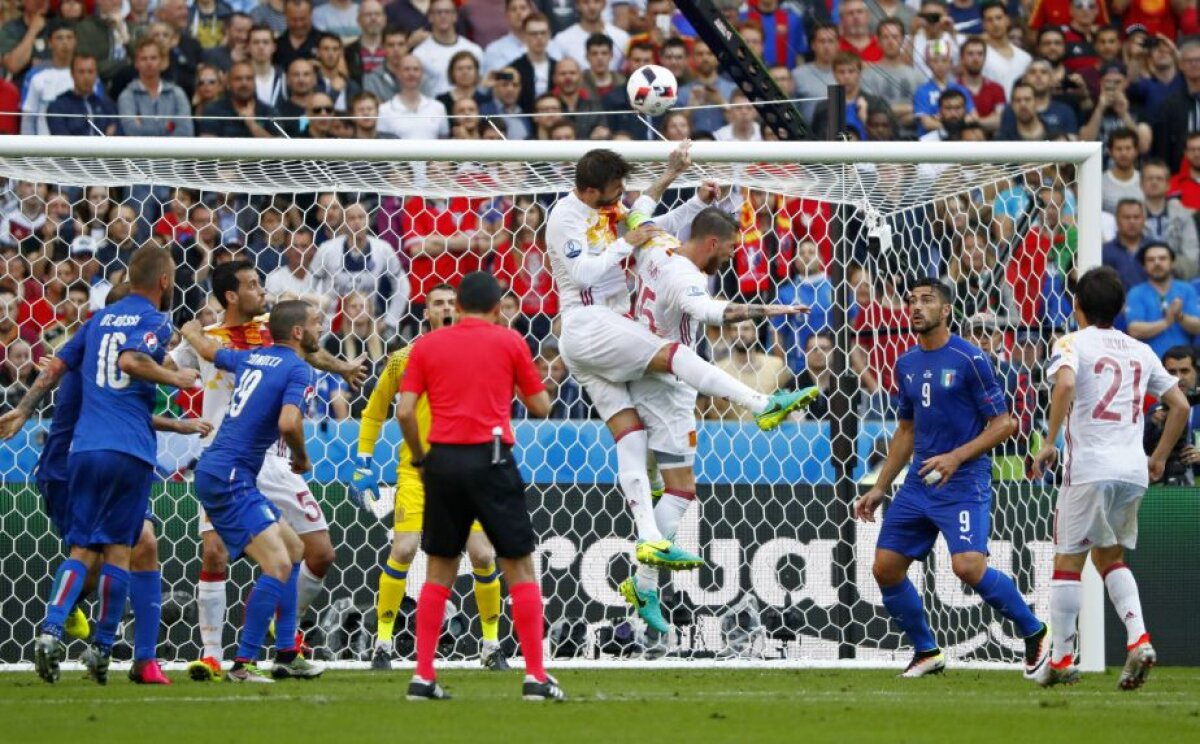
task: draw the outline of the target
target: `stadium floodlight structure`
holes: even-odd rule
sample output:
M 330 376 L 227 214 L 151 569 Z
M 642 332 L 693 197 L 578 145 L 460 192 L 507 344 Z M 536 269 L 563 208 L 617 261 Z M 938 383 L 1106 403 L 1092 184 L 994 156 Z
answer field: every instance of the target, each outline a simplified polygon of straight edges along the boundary
M 853 523 L 851 502 L 873 477 L 878 451 L 895 424 L 888 396 L 892 359 L 909 343 L 900 298 L 910 277 L 936 272 L 957 285 L 958 327 L 985 329 L 1022 432 L 995 456 L 992 562 L 1011 572 L 1039 615 L 1048 618 L 1054 487 L 1027 480 L 1025 464 L 1048 412 L 1048 388 L 1040 373 L 1054 336 L 1070 326 L 1068 273 L 1101 264 L 1101 147 L 1098 143 L 960 143 L 696 142 L 691 149 L 694 166 L 669 193 L 678 200 L 705 177 L 731 186 L 729 206 L 743 223 L 743 243 L 732 267 L 716 281 L 727 294 L 761 295 L 797 281 L 795 268 L 823 267 L 829 278 L 824 330 L 834 337 L 828 412 L 765 435 L 743 424 L 738 411 L 705 403 L 698 426 L 700 506 L 682 526 L 679 540 L 707 558 L 711 568 L 671 577 L 669 596 L 685 597 L 695 622 L 677 637 L 679 656 L 722 656 L 721 616 L 749 594 L 763 607 L 786 611 L 796 636 L 771 652 L 774 663 L 900 665 L 910 652 L 889 624 L 870 567 L 878 526 Z M 224 234 L 249 236 L 251 259 L 286 248 L 277 238 L 277 216 L 289 231 L 305 220 L 323 238 L 347 229 L 314 195 L 336 193 L 341 203 L 360 202 L 370 213 L 369 229 L 405 252 L 415 214 L 430 216 L 422 230 L 440 230 L 437 214 L 456 210 L 452 224 L 470 238 L 470 248 L 452 255 L 465 271 L 484 265 L 516 275 L 537 250 L 534 214 L 572 187 L 572 163 L 594 146 L 612 147 L 633 164 L 629 190 L 646 188 L 675 146 L 668 142 L 175 139 L 35 137 L 0 138 L 0 168 L 9 204 L 44 193 L 17 182 L 53 185 L 52 199 L 78 207 L 88 196 L 79 186 L 104 186 L 115 203 L 134 204 L 147 224 L 167 208 L 169 186 L 195 190 L 212 201 Z M 597 628 L 627 614 L 616 588 L 626 573 L 632 530 L 614 486 L 610 438 L 597 421 L 518 422 L 519 458 L 530 482 L 548 619 L 584 618 L 594 639 Z M 29 424 L 0 460 L 2 572 L 16 589 L 0 599 L 0 664 L 23 665 L 61 545 L 47 531 L 30 475 L 46 420 Z M 328 597 L 317 600 L 317 627 L 338 638 L 337 617 L 360 615 L 371 625 L 374 587 L 391 524 L 349 506 L 338 483 L 349 479 L 357 425 L 332 414 L 315 425 L 309 447 L 338 555 Z M 914 567 L 936 635 L 956 664 L 1008 665 L 1020 660 L 1021 639 L 955 578 L 941 543 L 927 564 Z M 170 662 L 193 657 L 198 635 L 188 608 L 199 563 L 194 504 L 184 485 L 170 485 L 157 497 L 166 595 L 181 606 L 163 633 Z M 1089 567 L 1080 640 L 1084 669 L 1103 669 L 1103 587 Z M 759 329 L 796 368 L 809 363 L 797 344 L 815 329 L 802 325 Z M 708 352 L 732 365 L 747 356 L 729 333 L 711 335 Z M 557 359 L 551 320 L 530 335 L 553 378 Z M 375 454 L 385 478 L 394 478 L 396 431 L 389 425 Z M 42 229 L 18 243 L 61 258 L 64 238 Z M 574 409 L 560 374 L 552 390 L 565 413 Z M 76 216 L 77 226 L 103 238 L 104 224 Z M 409 595 L 420 592 L 421 558 L 410 571 Z M 522 247 L 511 233 L 524 223 L 535 240 Z M 338 660 L 364 648 L 327 648 Z M 469 592 L 459 592 L 467 615 L 475 612 Z M 234 584 L 248 583 L 248 570 L 235 567 Z M 422 257 L 408 255 L 405 271 L 416 272 Z M 384 331 L 402 336 L 417 321 Z M 346 305 L 334 300 L 329 313 L 338 316 Z

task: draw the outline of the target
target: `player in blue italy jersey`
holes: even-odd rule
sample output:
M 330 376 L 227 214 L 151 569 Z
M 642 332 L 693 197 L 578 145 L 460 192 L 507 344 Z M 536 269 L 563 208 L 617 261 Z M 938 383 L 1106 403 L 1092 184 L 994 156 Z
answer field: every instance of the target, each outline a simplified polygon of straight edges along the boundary
M 68 454 L 82 403 L 82 385 L 79 370 L 68 370 L 61 360 L 51 359 L 46 365 L 27 393 L 14 409 L 0 418 L 0 439 L 8 440 L 19 430 L 49 391 L 57 389 L 52 418 L 36 467 L 36 484 L 44 500 L 45 510 L 55 531 L 65 542 L 70 529 L 71 495 L 68 480 Z M 130 601 L 134 609 L 134 662 L 130 671 L 131 680 L 141 683 L 170 684 L 158 665 L 155 655 L 161 618 L 161 578 L 157 558 L 157 546 L 153 516 L 148 509 L 142 532 L 130 556 Z M 206 435 L 213 427 L 202 419 L 177 419 L 155 416 L 152 422 L 156 431 Z M 87 619 L 78 603 L 68 616 L 64 629 L 69 638 L 86 639 L 91 633 Z M 99 568 L 98 562 L 88 566 L 89 572 L 79 599 L 86 597 L 94 590 Z M 111 289 L 106 298 L 107 305 L 112 305 L 129 295 L 129 283 L 121 283 Z
M 84 587 L 89 565 L 101 562 L 97 589 L 100 601 L 99 620 L 87 668 L 97 682 L 105 685 L 113 641 L 130 591 L 130 553 L 142 534 L 153 479 L 157 445 L 151 422 L 157 383 L 190 389 L 198 377 L 193 371 L 173 372 L 160 365 L 172 330 L 169 317 L 161 308 L 171 298 L 175 265 L 168 251 L 149 245 L 135 252 L 130 264 L 131 295 L 99 312 L 57 355 L 66 368 L 79 371 L 83 396 L 67 466 L 71 511 L 66 539 L 72 554 L 57 570 L 44 625 L 35 645 L 35 663 L 43 680 L 57 681 L 63 649 L 64 624 Z
M 916 655 L 901 676 L 918 677 L 943 671 L 946 663 L 927 621 L 920 596 L 906 574 L 913 560 L 924 561 L 940 533 L 950 550 L 953 572 L 996 610 L 1015 623 L 1025 641 L 1025 677 L 1032 680 L 1047 661 L 1050 644 L 1046 626 L 1033 614 L 1011 578 L 987 565 L 991 496 L 991 450 L 1010 437 L 1015 428 L 990 362 L 981 350 L 948 331 L 952 291 L 935 278 L 924 278 L 912 285 L 908 300 L 910 322 L 919 342 L 897 359 L 895 373 L 898 388 L 899 422 L 876 485 L 859 499 L 855 507 L 856 517 L 869 522 L 902 468 L 912 459 L 905 481 L 885 513 L 876 548 L 873 572 L 882 592 L 884 605 L 913 645 Z
M 259 671 L 256 664 L 271 618 L 276 615 L 277 650 L 272 677 L 318 677 L 323 669 L 300 655 L 296 646 L 297 588 L 304 545 L 277 508 L 258 488 L 257 479 L 269 448 L 280 446 L 290 450 L 293 473 L 303 473 L 311 469 L 304 442 L 303 415 L 315 392 L 315 374 L 303 356 L 317 351 L 321 329 L 321 314 L 303 301 L 284 301 L 273 308 L 268 327 L 275 345 L 251 350 L 226 349 L 205 334 L 197 321 L 186 324 L 182 334 L 203 358 L 213 362 L 217 368 L 237 374 L 227 413 L 215 438 L 196 465 L 195 486 L 198 499 L 233 560 L 244 552 L 262 568 L 248 602 L 235 662 L 226 679 L 237 682 L 272 682 Z

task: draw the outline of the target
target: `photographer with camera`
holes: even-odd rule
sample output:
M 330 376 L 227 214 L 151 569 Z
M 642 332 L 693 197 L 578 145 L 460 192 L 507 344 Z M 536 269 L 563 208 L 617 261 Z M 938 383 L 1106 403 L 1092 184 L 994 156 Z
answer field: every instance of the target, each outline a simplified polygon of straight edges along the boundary
M 1101 68 L 1101 92 L 1088 120 L 1080 129 L 1080 139 L 1085 140 L 1107 142 L 1110 134 L 1125 129 L 1132 130 L 1137 136 L 1137 153 L 1142 154 L 1148 152 L 1151 144 L 1152 132 L 1149 125 L 1138 121 L 1133 114 L 1130 101 L 1126 94 L 1128 83 L 1125 66 L 1121 62 L 1112 61 L 1104 64 Z
M 1162 483 L 1166 485 L 1194 485 L 1200 470 L 1200 450 L 1196 446 L 1200 432 L 1200 392 L 1197 388 L 1197 367 L 1194 349 L 1189 346 L 1180 345 L 1169 348 L 1162 357 L 1165 370 L 1179 380 L 1179 387 L 1185 394 L 1191 407 L 1185 430 L 1166 461 Z M 1145 428 L 1143 444 L 1146 452 L 1152 452 L 1161 438 L 1166 415 L 1165 409 L 1160 402 L 1150 411 Z
M 1069 67 L 1066 63 L 1068 55 L 1068 45 L 1065 33 L 1061 28 L 1042 28 L 1037 37 L 1035 59 L 1045 59 L 1050 65 L 1049 94 L 1058 102 L 1071 109 L 1079 121 L 1083 121 L 1090 113 L 1094 105 L 1093 94 L 1098 87 L 1098 71 L 1094 68 L 1077 69 Z

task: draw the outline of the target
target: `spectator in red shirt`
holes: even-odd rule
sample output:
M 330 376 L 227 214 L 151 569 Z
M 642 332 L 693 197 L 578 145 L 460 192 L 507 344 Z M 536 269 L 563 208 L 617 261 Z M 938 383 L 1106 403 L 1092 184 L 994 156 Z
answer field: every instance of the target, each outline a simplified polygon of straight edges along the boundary
M 874 293 L 853 319 L 852 328 L 858 335 L 851 353 L 851 365 L 867 395 L 863 397 L 872 414 L 879 415 L 885 412 L 891 395 L 896 389 L 894 374 L 895 363 L 900 354 L 917 342 L 909 327 L 909 321 L 904 302 L 892 277 L 883 277 L 877 281 Z M 865 271 L 864 280 L 869 281 Z
M 1089 2 L 1096 6 L 1095 22 L 1102 26 L 1109 24 L 1109 16 L 1104 3 L 1097 0 L 1036 0 L 1030 13 L 1029 27 L 1036 30 L 1046 26 L 1068 26 L 1071 22 L 1071 10 L 1074 3 L 1083 2 Z
M 1097 19 L 1099 9 L 1102 5 L 1102 0 L 1073 0 L 1070 12 L 1071 21 L 1063 30 L 1066 47 L 1066 57 L 1063 63 L 1070 72 L 1097 69 L 1100 59 L 1094 47 L 1096 31 L 1099 26 Z
M 871 15 L 864 0 L 843 0 L 840 5 L 840 22 L 839 45 L 842 50 L 854 53 L 865 62 L 878 62 L 884 58 L 877 37 L 870 33 Z
M 1061 214 L 1065 199 L 1061 187 L 1041 187 L 1037 195 L 1042 211 L 1040 223 L 1030 227 L 1026 235 L 1016 246 L 1005 267 L 1006 276 L 1021 323 L 1033 326 L 1040 322 L 1042 306 L 1042 292 L 1048 259 L 1057 234 L 1061 232 Z
M 1151 37 L 1161 35 L 1173 40 L 1179 35 L 1187 36 L 1196 33 L 1196 5 L 1188 0 L 1111 0 L 1111 8 L 1114 15 L 1119 15 L 1123 26 L 1128 27 L 1135 24 L 1143 26 Z
M 13 83 L 4 78 L 0 78 L 0 135 L 15 135 L 20 133 L 21 108 L 20 103 L 20 91 Z
M 512 241 L 506 264 L 511 279 L 510 290 L 519 300 L 521 313 L 528 319 L 530 332 L 536 338 L 543 338 L 550 333 L 553 318 L 558 315 L 558 299 L 550 268 L 550 262 L 545 252 L 544 231 L 544 211 L 541 205 L 531 197 L 523 196 L 517 199 L 512 212 Z
M 1186 166 L 1172 180 L 1170 186 L 1171 196 L 1178 196 L 1183 206 L 1193 210 L 1200 209 L 1200 131 L 1193 131 L 1188 134 L 1186 142 L 1185 155 Z
M 974 106 L 976 118 L 987 131 L 994 132 L 998 129 L 1006 101 L 1005 89 L 996 82 L 984 77 L 982 73 L 985 64 L 988 47 L 981 37 L 975 36 L 967 39 L 960 49 L 961 72 L 958 82 L 970 92 Z
M 479 228 L 479 208 L 487 200 L 480 198 L 454 197 L 448 200 L 413 196 L 404 201 L 401 249 L 411 260 L 409 275 L 411 300 L 414 306 L 412 312 L 420 318 L 426 292 L 437 284 L 446 283 L 456 286 L 466 274 L 479 269 L 479 256 L 470 251 L 470 235 Z
M 198 195 L 194 190 L 183 188 L 176 188 L 166 210 L 153 227 L 153 234 L 180 242 L 192 237 L 193 231 L 187 223 L 187 216 L 191 208 L 198 200 Z

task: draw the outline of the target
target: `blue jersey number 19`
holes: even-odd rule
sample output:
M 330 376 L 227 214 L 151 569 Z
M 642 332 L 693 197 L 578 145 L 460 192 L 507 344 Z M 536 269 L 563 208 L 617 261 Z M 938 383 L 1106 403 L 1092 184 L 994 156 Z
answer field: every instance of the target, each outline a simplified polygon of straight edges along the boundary
M 229 417 L 237 417 L 242 411 L 250 396 L 262 380 L 263 374 L 260 369 L 250 369 L 241 378 L 238 385 L 231 398 L 229 413 Z

